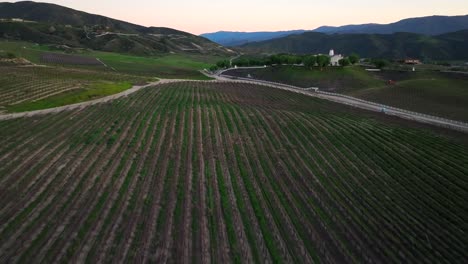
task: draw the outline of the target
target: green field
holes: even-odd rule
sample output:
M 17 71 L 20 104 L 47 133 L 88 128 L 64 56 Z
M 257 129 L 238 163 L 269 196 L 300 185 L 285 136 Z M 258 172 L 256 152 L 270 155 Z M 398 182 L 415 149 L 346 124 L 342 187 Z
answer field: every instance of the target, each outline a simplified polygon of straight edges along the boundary
M 141 57 L 129 55 L 80 49 L 63 48 L 59 47 L 22 42 L 14 42 L 0 41 L 0 50 L 1 54 L 13 53 L 17 58 L 25 58 L 37 66 L 31 65 L 26 66 L 0 62 L 0 112 L 4 111 L 13 112 L 35 110 L 75 103 L 116 93 L 129 88 L 134 84 L 138 84 L 153 81 L 157 78 L 174 78 L 204 80 L 210 79 L 198 71 L 207 68 L 221 58 L 216 56 L 171 54 L 151 57 Z M 44 65 L 40 58 L 44 52 L 51 52 L 59 54 L 70 54 L 100 59 L 105 65 L 92 65 L 48 64 Z M 64 50 L 72 51 L 72 53 L 64 53 Z
M 350 95 L 371 101 L 385 104 L 413 111 L 424 113 L 456 120 L 468 122 L 468 79 L 458 79 L 452 78 L 442 75 L 435 74 L 430 78 L 418 78 L 400 81 L 395 85 L 388 85 L 351 92 Z
M 76 55 L 98 58 L 110 68 L 103 67 L 99 70 L 114 70 L 118 73 L 165 78 L 171 78 L 194 79 L 205 80 L 209 78 L 202 74 L 199 71 L 209 67 L 219 60 L 223 59 L 223 57 L 207 55 L 187 54 L 168 54 L 159 56 L 143 57 L 116 53 L 86 50 L 84 49 L 69 49 Z M 64 53 L 64 51 L 48 45 L 41 45 L 24 42 L 14 42 L 0 41 L 0 51 L 8 52 L 12 52 L 18 57 L 23 57 L 36 64 L 44 64 L 40 61 L 40 57 L 43 52 L 49 52 Z M 72 65 L 59 65 L 63 67 L 71 67 L 75 68 L 78 66 Z M 89 66 L 79 66 L 79 68 L 89 68 Z M 96 66 L 92 66 L 91 69 L 96 70 Z
M 0 253 L 0 259 L 7 263 L 245 263 L 461 263 L 468 258 L 466 228 L 468 216 L 468 150 L 467 135 L 444 130 L 432 130 L 426 126 L 285 91 L 251 84 L 184 82 L 147 88 L 120 99 L 79 109 L 0 122 Z
M 132 83 L 124 82 L 119 83 L 111 82 L 101 82 L 94 82 L 87 85 L 84 85 L 80 88 L 64 92 L 38 100 L 30 101 L 22 103 L 6 106 L 6 110 L 9 112 L 21 112 L 38 110 L 51 108 L 73 104 L 83 102 L 102 97 L 122 92 L 132 87 Z
M 399 71 L 367 72 L 359 67 L 329 68 L 322 71 L 318 69 L 308 70 L 303 67 L 285 66 L 257 69 L 238 69 L 227 72 L 227 74 L 245 78 L 249 74 L 253 78 L 289 84 L 301 87 L 318 87 L 322 90 L 346 94 L 371 101 L 405 109 L 461 121 L 468 121 L 468 74 L 447 73 L 428 71 L 405 72 Z M 396 85 L 387 85 L 388 80 L 396 81 Z
M 337 67 L 335 68 L 331 67 L 322 69 L 318 68 L 311 69 L 307 69 L 303 67 L 295 66 L 276 66 L 257 69 L 239 69 L 230 71 L 225 74 L 246 78 L 250 74 L 252 78 L 288 84 L 304 88 L 311 87 L 318 87 L 323 90 L 335 92 L 344 92 L 381 85 L 382 81 L 377 79 L 361 68 L 357 67 Z
M 61 67 L 15 66 L 17 65 L 0 65 L 0 101 L 0 110 L 6 110 L 11 112 L 35 110 L 64 105 L 70 103 L 75 103 L 120 92 L 135 85 L 142 84 L 152 81 L 156 81 L 156 79 L 142 76 L 137 76 L 124 74 L 120 74 L 110 71 L 96 71 L 85 69 L 76 69 Z

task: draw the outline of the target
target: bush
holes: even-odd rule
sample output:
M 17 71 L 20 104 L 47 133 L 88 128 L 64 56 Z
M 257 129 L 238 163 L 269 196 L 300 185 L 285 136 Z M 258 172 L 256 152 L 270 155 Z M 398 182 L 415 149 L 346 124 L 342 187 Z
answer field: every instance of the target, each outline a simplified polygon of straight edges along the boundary
M 230 67 L 230 62 L 227 60 L 221 60 L 223 61 L 218 61 L 216 64 L 217 67 L 220 68 L 226 68 Z
M 381 69 L 389 65 L 390 64 L 389 61 L 388 61 L 384 59 L 374 59 L 372 60 L 372 64 L 374 64 L 377 68 Z
M 14 53 L 10 52 L 5 53 L 1 52 L 0 53 L 0 58 L 12 59 L 16 58 L 16 55 Z
M 339 64 L 342 66 L 349 66 L 351 63 L 349 59 L 348 58 L 344 58 L 344 59 L 339 60 Z
M 360 58 L 358 54 L 354 53 L 352 54 L 348 57 L 350 63 L 354 65 L 355 64 L 358 62 L 359 62 Z
M 314 67 L 317 61 L 317 57 L 312 55 L 308 56 L 306 56 L 303 60 L 304 66 L 308 68 L 310 68 Z
M 326 55 L 318 55 L 317 58 L 317 62 L 318 66 L 323 68 L 324 67 L 328 66 L 330 63 L 330 57 Z

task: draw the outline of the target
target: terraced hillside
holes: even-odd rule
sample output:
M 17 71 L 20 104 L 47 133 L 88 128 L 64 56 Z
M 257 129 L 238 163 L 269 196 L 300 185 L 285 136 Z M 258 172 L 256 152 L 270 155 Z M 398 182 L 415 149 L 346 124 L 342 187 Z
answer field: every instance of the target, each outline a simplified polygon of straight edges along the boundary
M 323 262 L 347 263 L 378 262 L 432 262 L 461 263 L 468 258 L 466 232 L 468 184 L 468 148 L 454 139 L 435 135 L 427 130 L 342 106 L 284 91 L 246 84 L 187 82 L 144 89 L 126 98 L 80 110 L 0 122 L 0 198 L 3 205 L 0 209 L 0 259 L 2 263 L 61 262 L 156 262 L 226 263 L 231 262 L 295 262 L 300 263 Z

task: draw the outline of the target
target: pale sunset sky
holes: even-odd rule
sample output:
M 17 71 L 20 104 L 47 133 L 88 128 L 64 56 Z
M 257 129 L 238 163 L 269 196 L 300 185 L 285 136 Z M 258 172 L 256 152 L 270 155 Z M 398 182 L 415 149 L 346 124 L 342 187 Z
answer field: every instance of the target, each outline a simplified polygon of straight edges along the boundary
M 232 31 L 270 31 L 300 29 L 314 29 L 322 25 L 337 26 L 348 24 L 377 23 L 391 23 L 405 18 L 435 15 L 468 15 L 468 0 L 365 0 L 361 1 L 329 0 L 325 1 L 305 0 L 196 0 L 49 0 L 44 2 L 54 3 L 90 13 L 98 14 L 146 26 L 160 26 L 173 28 L 197 34 L 212 32 L 223 30 Z

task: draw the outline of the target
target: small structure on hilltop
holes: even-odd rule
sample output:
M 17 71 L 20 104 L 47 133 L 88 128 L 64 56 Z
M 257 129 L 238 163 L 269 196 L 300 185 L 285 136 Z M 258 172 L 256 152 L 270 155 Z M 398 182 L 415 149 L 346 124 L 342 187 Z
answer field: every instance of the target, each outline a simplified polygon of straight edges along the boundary
M 422 64 L 420 60 L 416 59 L 408 58 L 398 61 L 403 64 L 412 65 L 417 65 Z
M 340 54 L 336 54 L 335 56 L 335 52 L 334 49 L 332 49 L 329 51 L 330 61 L 330 65 L 333 66 L 340 66 L 340 60 L 344 59 L 344 57 Z

